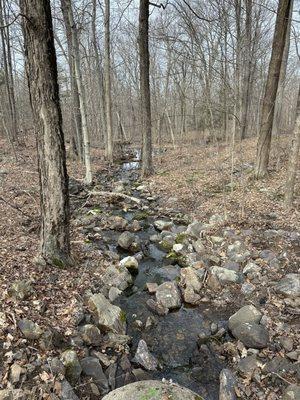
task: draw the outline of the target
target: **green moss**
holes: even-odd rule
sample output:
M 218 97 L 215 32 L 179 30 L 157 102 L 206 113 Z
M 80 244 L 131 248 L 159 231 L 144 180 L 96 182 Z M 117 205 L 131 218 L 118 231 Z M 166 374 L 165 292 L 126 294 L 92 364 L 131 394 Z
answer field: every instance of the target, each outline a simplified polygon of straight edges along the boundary
M 65 264 L 64 263 L 61 259 L 55 258 L 52 259 L 52 264 L 58 268 L 60 269 L 64 269 L 65 268 Z
M 159 394 L 159 390 L 156 388 L 152 388 L 148 389 L 147 393 L 142 396 L 141 400 L 150 400 L 157 396 Z
M 88 214 L 94 215 L 98 215 L 102 213 L 103 211 L 99 208 L 95 208 L 93 209 L 88 211 Z
M 177 234 L 175 239 L 175 243 L 178 244 L 183 244 L 187 238 L 187 234 L 182 232 L 182 233 Z
M 158 243 L 160 248 L 163 250 L 165 250 L 167 252 L 171 251 L 171 250 L 173 247 L 172 243 L 171 243 L 166 240 L 163 240 Z
M 122 309 L 120 313 L 120 318 L 121 322 L 126 322 L 126 314 Z
M 134 215 L 134 219 L 140 221 L 146 219 L 147 219 L 148 215 L 149 214 L 145 211 L 140 211 L 142 212 L 138 212 Z
M 184 255 L 180 255 L 174 252 L 175 251 L 170 251 L 166 257 L 168 259 L 175 262 L 181 266 L 181 267 L 185 267 L 187 266 L 186 257 Z

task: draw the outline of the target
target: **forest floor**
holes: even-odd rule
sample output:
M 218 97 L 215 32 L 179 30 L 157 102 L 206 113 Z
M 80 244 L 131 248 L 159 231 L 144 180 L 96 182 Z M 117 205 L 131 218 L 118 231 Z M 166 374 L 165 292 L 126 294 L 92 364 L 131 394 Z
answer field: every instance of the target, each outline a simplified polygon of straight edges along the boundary
M 68 160 L 70 181 L 72 214 L 71 237 L 72 249 L 76 265 L 68 270 L 37 266 L 34 261 L 39 242 L 39 200 L 35 145 L 29 140 L 23 148 L 17 148 L 18 163 L 4 140 L 0 142 L 0 237 L 1 299 L 0 314 L 0 399 L 10 399 L 4 389 L 10 390 L 14 398 L 37 399 L 77 399 L 95 399 L 108 390 L 132 381 L 152 377 L 160 379 L 165 376 L 191 388 L 208 400 L 217 399 L 219 373 L 223 366 L 230 368 L 236 377 L 235 394 L 242 399 L 280 400 L 287 385 L 297 383 L 300 376 L 299 297 L 284 295 L 273 288 L 288 273 L 293 273 L 296 280 L 289 289 L 299 292 L 300 239 L 299 192 L 293 209 L 287 210 L 283 204 L 283 199 L 289 136 L 274 141 L 270 164 L 270 177 L 256 182 L 252 176 L 255 153 L 255 140 L 248 140 L 236 147 L 233 159 L 230 147 L 222 144 L 206 146 L 184 145 L 174 149 L 167 146 L 155 159 L 155 175 L 143 182 L 137 177 L 138 171 L 129 171 L 125 176 L 119 168 L 108 168 L 98 151 L 94 150 L 93 159 L 95 178 L 93 190 L 119 191 L 141 198 L 140 206 L 127 201 L 91 196 L 82 184 L 83 170 L 75 161 Z M 192 333 L 209 337 L 196 350 L 193 343 L 186 339 L 187 347 L 193 354 L 187 363 L 183 356 L 174 364 L 163 352 L 168 353 L 167 343 L 151 342 L 151 336 L 167 334 L 163 320 L 168 322 L 168 329 L 175 330 L 172 319 L 181 314 L 181 310 L 161 317 L 147 330 L 144 323 L 154 316 L 141 307 L 151 296 L 143 290 L 149 268 L 160 262 L 160 269 L 166 266 L 165 262 L 148 254 L 150 240 L 164 242 L 164 234 L 154 229 L 155 220 L 173 221 L 168 240 L 175 240 L 183 224 L 193 222 L 207 223 L 213 215 L 218 223 L 210 223 L 198 237 L 206 249 L 205 257 L 192 250 L 195 238 L 189 233 L 184 244 L 184 259 L 194 255 L 193 263 L 201 260 L 204 273 L 197 310 L 201 310 L 201 315 L 190 315 L 196 320 L 206 314 L 201 331 Z M 82 321 L 93 321 L 88 313 L 86 303 L 87 292 L 96 293 L 103 290 L 103 276 L 110 267 L 118 265 L 120 258 L 133 253 L 140 262 L 141 271 L 135 281 L 136 293 L 129 293 L 130 305 L 122 293 L 114 303 L 125 308 L 133 345 L 114 343 L 104 335 L 97 345 L 86 344 L 82 338 Z M 267 331 L 270 338 L 267 346 L 252 348 L 233 337 L 224 321 L 246 303 L 258 308 L 263 316 L 260 326 Z M 99 359 L 106 376 L 91 377 L 87 371 L 73 383 L 71 375 L 66 381 L 68 367 L 62 365 L 54 372 L 53 359 L 57 361 L 63 352 L 71 348 L 75 350 L 80 360 L 92 357 Z M 145 339 L 150 349 L 161 362 L 157 375 L 138 368 L 132 358 L 141 337 Z M 115 245 L 122 231 L 130 231 L 137 236 L 138 251 L 124 251 Z M 231 282 L 213 277 L 211 263 L 237 272 L 239 281 Z M 26 338 L 20 327 L 20 320 L 33 320 L 44 332 L 35 339 Z M 242 273 L 244 267 L 250 263 L 257 265 L 248 273 Z M 132 305 L 133 295 L 137 298 L 141 311 Z M 207 334 L 207 326 L 214 323 L 217 328 Z M 174 281 L 182 283 L 182 277 L 180 272 Z M 12 285 L 21 281 L 26 282 L 25 287 Z M 178 317 L 177 325 L 187 323 Z M 185 315 L 196 311 L 186 308 Z M 214 336 L 224 329 L 223 336 Z M 68 385 L 70 380 L 75 392 Z M 205 376 L 210 367 L 212 373 Z

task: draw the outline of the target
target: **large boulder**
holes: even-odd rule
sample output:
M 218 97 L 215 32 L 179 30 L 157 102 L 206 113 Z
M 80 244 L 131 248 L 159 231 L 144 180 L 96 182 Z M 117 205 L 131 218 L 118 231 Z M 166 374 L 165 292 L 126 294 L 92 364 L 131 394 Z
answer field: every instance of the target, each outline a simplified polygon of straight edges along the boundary
M 105 296 L 99 293 L 100 294 L 95 294 L 89 297 L 88 302 L 88 306 L 89 310 L 92 314 L 95 321 L 101 330 L 105 331 L 111 331 L 115 333 L 125 334 L 126 330 L 126 317 L 123 311 L 119 307 L 112 304 L 105 297 Z
M 181 299 L 181 295 L 177 285 L 175 282 L 165 282 L 158 287 L 156 291 L 156 301 L 164 307 L 169 309 L 173 309 L 180 308 L 181 304 L 182 304 Z
M 174 383 L 167 383 L 160 381 L 148 380 L 146 381 L 141 381 L 130 384 L 117 389 L 104 396 L 103 400 L 140 400 L 144 399 L 159 400 L 165 399 L 180 400 L 203 400 L 202 397 L 195 393 Z

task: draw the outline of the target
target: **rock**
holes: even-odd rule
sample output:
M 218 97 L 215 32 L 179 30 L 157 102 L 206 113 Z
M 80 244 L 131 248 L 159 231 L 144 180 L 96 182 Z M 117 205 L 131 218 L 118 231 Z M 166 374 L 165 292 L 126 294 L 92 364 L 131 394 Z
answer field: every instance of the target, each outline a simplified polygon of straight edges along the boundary
M 39 325 L 28 319 L 23 319 L 18 321 L 18 327 L 21 331 L 25 338 L 31 340 L 35 340 L 39 338 L 42 334 L 43 332 Z
M 165 282 L 158 287 L 156 291 L 156 299 L 159 304 L 166 308 L 171 309 L 179 308 L 181 305 L 181 297 L 180 292 L 176 283 L 174 282 Z
M 250 253 L 245 247 L 245 246 L 242 242 L 238 241 L 235 241 L 234 243 L 228 246 L 227 253 L 230 259 L 236 262 L 240 263 L 244 262 L 249 258 L 251 254 Z
M 136 220 L 133 220 L 130 226 L 130 228 L 133 232 L 137 232 L 141 230 L 142 228 L 140 222 Z
M 83 341 L 89 345 L 99 346 L 101 342 L 102 338 L 100 330 L 94 325 L 90 324 L 86 324 L 88 325 L 84 325 L 81 329 L 81 334 Z
M 240 264 L 234 261 L 229 260 L 224 263 L 223 267 L 228 269 L 231 270 L 238 272 L 239 272 L 240 268 Z
M 282 400 L 296 400 L 300 399 L 300 386 L 294 384 L 290 384 L 285 390 L 283 394 Z
M 203 400 L 199 395 L 193 392 L 174 383 L 163 382 L 161 381 L 145 380 L 147 381 L 141 381 L 135 382 L 117 389 L 104 396 L 103 400 L 143 400 L 141 399 L 150 400 L 160 400 L 164 399 L 181 400 Z
M 59 358 L 57 357 L 55 357 L 51 359 L 49 363 L 50 367 L 50 371 L 55 375 L 61 374 L 62 375 L 66 374 L 65 373 L 65 368 L 63 364 Z
M 201 296 L 195 292 L 192 288 L 193 287 L 186 287 L 188 288 L 184 288 L 182 291 L 183 298 L 185 303 L 196 305 L 199 304 L 200 300 L 201 300 Z
M 61 356 L 61 360 L 65 368 L 65 375 L 67 380 L 71 382 L 71 384 L 75 384 L 78 380 L 81 374 L 82 370 L 81 366 L 78 359 L 77 354 L 74 350 L 67 350 L 63 352 Z
M 122 248 L 126 250 L 128 250 L 132 245 L 135 241 L 135 239 L 136 239 L 134 234 L 128 231 L 125 231 L 119 236 L 118 241 L 118 245 Z
M 155 357 L 149 352 L 148 347 L 145 341 L 144 340 L 140 340 L 138 344 L 137 350 L 135 355 L 132 361 L 140 365 L 149 371 L 153 371 L 157 369 L 158 363 Z
M 120 295 L 122 292 L 122 291 L 115 287 L 111 287 L 109 290 L 108 295 L 109 301 L 112 302 L 116 300 Z
M 174 222 L 161 220 L 156 220 L 154 223 L 155 228 L 160 231 L 170 231 L 174 224 L 172 223 Z
M 123 258 L 120 262 L 120 266 L 122 267 L 126 267 L 129 271 L 134 273 L 138 272 L 138 266 L 139 266 L 138 262 L 136 258 L 132 256 L 130 256 Z
M 157 291 L 158 285 L 157 283 L 146 283 L 146 287 L 149 293 L 153 294 L 154 293 Z
M 290 273 L 292 274 L 288 274 L 277 283 L 274 288 L 276 292 L 277 292 L 284 295 L 285 296 L 295 298 L 300 296 L 300 274 Z
M 158 247 L 162 250 L 166 252 L 168 252 L 172 250 L 175 240 L 175 238 L 173 236 L 169 235 L 164 235 L 162 240 L 158 242 Z
M 126 317 L 124 313 L 119 307 L 111 304 L 103 295 L 99 293 L 91 296 L 88 300 L 88 306 L 89 310 L 92 314 L 98 326 L 105 331 L 111 331 L 115 333 L 125 334 L 126 330 Z
M 20 280 L 22 281 L 18 281 L 14 282 L 8 290 L 8 294 L 18 300 L 24 300 L 28 298 L 33 292 L 32 285 L 31 287 L 31 282 L 27 280 Z
M 210 239 L 213 243 L 217 245 L 221 245 L 224 241 L 224 238 L 219 236 L 211 236 Z
M 153 312 L 160 316 L 167 315 L 169 310 L 168 308 L 159 303 L 152 299 L 148 299 L 146 302 L 147 307 Z
M 269 334 L 265 327 L 254 323 L 243 323 L 238 325 L 237 325 L 231 330 L 234 337 L 238 339 L 246 346 L 250 348 L 260 349 L 267 347 L 269 340 Z
M 247 378 L 251 378 L 255 370 L 258 366 L 258 362 L 256 356 L 254 355 L 250 355 L 252 356 L 247 356 L 239 361 L 237 368 L 242 377 Z
M 193 241 L 192 246 L 193 244 L 193 247 L 196 252 L 197 253 L 201 255 L 205 254 L 205 252 L 206 250 L 204 245 L 201 239 L 196 240 L 198 241 Z
M 209 220 L 209 224 L 212 225 L 217 225 L 222 224 L 226 221 L 226 217 L 218 214 L 215 214 L 211 216 Z
M 212 274 L 216 276 L 221 283 L 233 282 L 235 283 L 239 282 L 240 279 L 238 274 L 234 271 L 221 267 L 216 266 L 212 266 L 210 270 Z
M 64 379 L 61 383 L 61 390 L 60 397 L 61 395 L 61 400 L 79 400 L 79 398 L 75 393 L 72 387 L 68 381 Z
M 280 340 L 280 342 L 285 350 L 288 352 L 292 351 L 294 344 L 293 338 L 287 337 L 281 337 Z
M 94 357 L 86 357 L 81 360 L 81 365 L 83 373 L 84 374 L 89 377 L 92 377 L 93 381 L 97 386 L 100 390 L 102 394 L 107 393 L 109 386 L 108 381 L 102 369 L 102 367 L 98 359 Z
M 249 283 L 245 282 L 247 283 L 243 283 L 241 287 L 241 293 L 245 295 L 245 296 L 249 295 L 253 293 L 256 287 L 251 283 Z
M 203 224 L 197 221 L 193 221 L 190 225 L 189 224 L 186 230 L 186 234 L 192 237 L 193 238 L 197 239 L 201 237 L 201 233 L 205 230 L 206 226 Z
M 123 334 L 118 334 L 111 332 L 109 332 L 106 337 L 106 347 L 111 347 L 115 348 L 124 347 L 129 343 L 131 342 L 131 337 L 127 335 Z
M 15 384 L 19 382 L 20 380 L 21 374 L 25 373 L 26 371 L 26 369 L 22 368 L 19 364 L 15 363 L 11 366 L 10 371 L 10 375 L 9 379 L 12 384 Z
M 175 253 L 182 254 L 182 253 L 184 249 L 184 245 L 180 243 L 177 244 L 176 242 L 173 246 L 173 248 L 172 248 Z
M 126 228 L 128 224 L 127 220 L 120 216 L 110 216 L 108 220 L 109 228 L 112 230 L 122 231 Z
M 219 400 L 235 400 L 237 399 L 235 391 L 235 387 L 234 389 L 236 383 L 235 378 L 232 372 L 228 369 L 223 369 L 220 374 L 220 379 L 219 377 L 220 383 L 219 396 Z
M 231 331 L 237 326 L 244 323 L 259 323 L 262 317 L 262 313 L 258 310 L 252 305 L 246 305 L 240 309 L 234 314 L 230 317 L 228 322 L 228 326 Z
M 103 286 L 110 287 L 115 287 L 122 291 L 132 284 L 133 280 L 131 275 L 128 270 L 124 267 L 122 267 L 116 268 L 115 266 L 111 266 L 106 269 L 101 279 Z
M 253 262 L 248 262 L 244 268 L 243 270 L 243 274 L 250 274 L 259 275 L 262 269 L 261 267 Z
M 187 268 L 182 268 L 180 272 L 180 285 L 183 287 L 188 288 L 192 288 L 194 292 L 198 293 L 201 291 L 202 287 L 202 279 L 204 275 L 205 271 L 204 269 L 195 269 L 192 267 L 185 267 Z

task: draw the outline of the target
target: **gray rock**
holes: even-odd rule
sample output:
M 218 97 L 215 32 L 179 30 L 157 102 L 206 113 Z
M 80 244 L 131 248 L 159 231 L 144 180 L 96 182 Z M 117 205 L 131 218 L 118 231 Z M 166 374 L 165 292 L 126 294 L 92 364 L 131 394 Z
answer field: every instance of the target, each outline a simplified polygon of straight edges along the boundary
M 244 262 L 249 258 L 251 254 L 250 253 L 246 248 L 244 244 L 240 241 L 235 241 L 234 243 L 228 246 L 227 253 L 230 259 L 236 262 L 240 263 Z
M 249 283 L 245 282 L 247 283 L 243 283 L 241 287 L 241 293 L 245 295 L 245 296 L 249 295 L 253 293 L 256 287 L 251 283 Z
M 128 224 L 127 220 L 120 216 L 110 216 L 108 220 L 110 230 L 116 230 L 120 231 L 124 230 L 127 226 Z
M 102 338 L 100 330 L 94 325 L 92 324 L 86 324 L 88 325 L 84 325 L 81 329 L 81 334 L 83 341 L 89 345 L 99 346 L 101 342 Z
M 244 345 L 250 348 L 259 349 L 267 347 L 269 340 L 269 334 L 265 327 L 261 325 L 254 323 L 243 323 L 236 326 L 231 330 L 234 337 L 241 341 Z
M 228 269 L 231 270 L 238 272 L 239 272 L 240 268 L 240 264 L 234 261 L 229 260 L 224 263 L 223 267 Z
M 157 276 L 163 279 L 163 280 L 172 281 L 180 277 L 180 273 L 181 269 L 178 265 L 168 265 L 162 267 L 157 270 L 156 275 Z
M 83 373 L 84 374 L 89 377 L 92 377 L 93 381 L 101 391 L 102 394 L 107 392 L 109 388 L 109 386 L 107 378 L 102 369 L 102 367 L 98 359 L 94 357 L 86 357 L 81 360 L 81 365 Z
M 168 313 L 169 309 L 161 304 L 160 304 L 153 299 L 148 299 L 146 302 L 147 307 L 153 312 L 158 315 L 162 315 L 161 316 L 169 314 Z
M 24 300 L 28 298 L 33 292 L 33 289 L 31 285 L 31 282 L 27 280 L 20 280 L 22 281 L 18 281 L 14 282 L 8 290 L 8 294 L 18 300 Z
M 193 241 L 192 246 L 193 244 L 193 247 L 196 252 L 197 253 L 201 255 L 205 254 L 205 252 L 206 250 L 204 245 L 201 239 L 196 240 L 198 241 Z
M 259 323 L 262 317 L 262 313 L 258 310 L 252 305 L 246 305 L 240 309 L 234 314 L 229 318 L 228 324 L 229 328 L 231 331 L 237 326 L 244 323 Z
M 136 258 L 132 256 L 130 256 L 123 258 L 120 262 L 120 266 L 123 267 L 127 268 L 130 272 L 134 272 L 134 273 L 138 272 L 138 266 L 139 266 L 138 262 Z
M 182 254 L 184 249 L 184 245 L 180 243 L 175 243 L 173 246 L 173 251 L 178 254 Z
M 161 220 L 156 220 L 154 223 L 155 228 L 160 231 L 167 231 L 171 230 L 174 224 L 172 223 L 174 222 Z
M 81 374 L 82 370 L 77 354 L 74 350 L 65 350 L 61 355 L 61 360 L 65 368 L 65 374 L 66 378 L 71 384 L 75 384 L 78 380 Z
M 251 355 L 241 359 L 238 364 L 237 368 L 242 377 L 247 378 L 251 378 L 255 370 L 258 366 L 258 362 L 256 357 L 255 355 Z
M 200 292 L 202 288 L 202 281 L 204 274 L 204 269 L 195 269 L 192 267 L 185 267 L 187 268 L 182 268 L 180 272 L 180 285 L 183 287 L 188 288 L 192 288 L 194 292 L 199 293 L 201 293 Z
M 115 287 L 123 291 L 124 290 L 129 286 L 132 284 L 133 280 L 131 275 L 128 270 L 124 267 L 122 267 L 116 268 L 115 266 L 111 266 L 106 269 L 101 279 L 103 286 L 108 287 Z
M 111 347 L 116 348 L 127 346 L 126 345 L 131 342 L 131 337 L 127 335 L 123 334 L 118 334 L 111 332 L 109 332 L 106 337 L 106 341 L 107 347 Z
M 220 214 L 215 214 L 211 216 L 209 220 L 209 224 L 212 225 L 216 225 L 223 224 L 226 220 L 225 216 L 219 215 Z
M 300 274 L 290 273 L 292 274 L 288 274 L 277 283 L 274 288 L 276 292 L 277 292 L 284 295 L 285 296 L 295 298 L 300 296 Z
M 174 282 L 165 282 L 158 287 L 156 291 L 156 299 L 159 304 L 160 304 L 164 307 L 170 309 L 175 309 L 180 307 L 181 305 L 181 297 L 180 292 L 176 283 Z
M 285 400 L 299 400 L 300 398 L 300 386 L 293 384 L 287 387 L 284 392 L 283 395 L 282 399 Z
M 18 321 L 18 328 L 19 328 L 26 339 L 33 340 L 37 339 L 41 336 L 43 332 L 39 325 L 28 319 L 23 319 Z
M 251 261 L 247 263 L 243 270 L 243 273 L 246 274 L 252 274 L 259 275 L 262 270 L 262 268 L 258 265 Z
M 126 330 L 126 317 L 124 313 L 118 306 L 113 305 L 101 294 L 93 294 L 88 300 L 88 306 L 89 310 L 92 314 L 98 326 L 105 331 L 111 331 L 115 333 L 125 334 Z
M 119 236 L 118 241 L 118 245 L 122 248 L 126 250 L 128 250 L 132 245 L 135 241 L 135 239 L 136 239 L 134 234 L 128 231 L 125 231 Z
M 146 381 L 141 381 L 130 384 L 119 388 L 111 392 L 102 399 L 105 400 L 137 400 L 139 399 L 160 400 L 164 398 L 169 398 L 173 400 L 201 400 L 201 397 L 197 394 L 189 390 L 178 385 L 177 384 L 159 381 L 148 380 Z
M 57 357 L 55 357 L 51 359 L 49 363 L 50 367 L 50 371 L 55 375 L 61 374 L 62 375 L 66 374 L 65 373 L 65 368 L 63 364 L 59 358 Z
M 193 238 L 197 239 L 201 237 L 201 233 L 205 230 L 206 226 L 203 224 L 197 221 L 193 221 L 190 225 L 189 224 L 186 230 L 186 234 L 192 237 Z
M 238 273 L 235 272 L 235 271 L 224 268 L 223 267 L 213 266 L 210 270 L 212 274 L 212 275 L 216 276 L 221 283 L 226 283 L 231 282 L 235 283 L 239 282 L 240 279 Z
M 62 400 L 79 400 L 79 398 L 75 393 L 72 387 L 68 381 L 64 379 L 61 383 L 61 391 L 60 395 Z
M 122 292 L 121 290 L 115 287 L 111 287 L 109 290 L 108 295 L 109 301 L 112 302 L 114 301 L 119 297 Z
M 236 400 L 235 385 L 236 383 L 235 378 L 231 370 L 227 369 L 223 369 L 220 374 L 220 379 L 219 377 L 220 383 L 219 396 L 219 400 Z
M 158 363 L 155 357 L 149 352 L 148 347 L 145 341 L 144 340 L 140 340 L 138 344 L 137 350 L 135 356 L 133 360 L 136 364 L 137 363 L 146 369 L 146 370 L 153 371 L 157 369 Z

